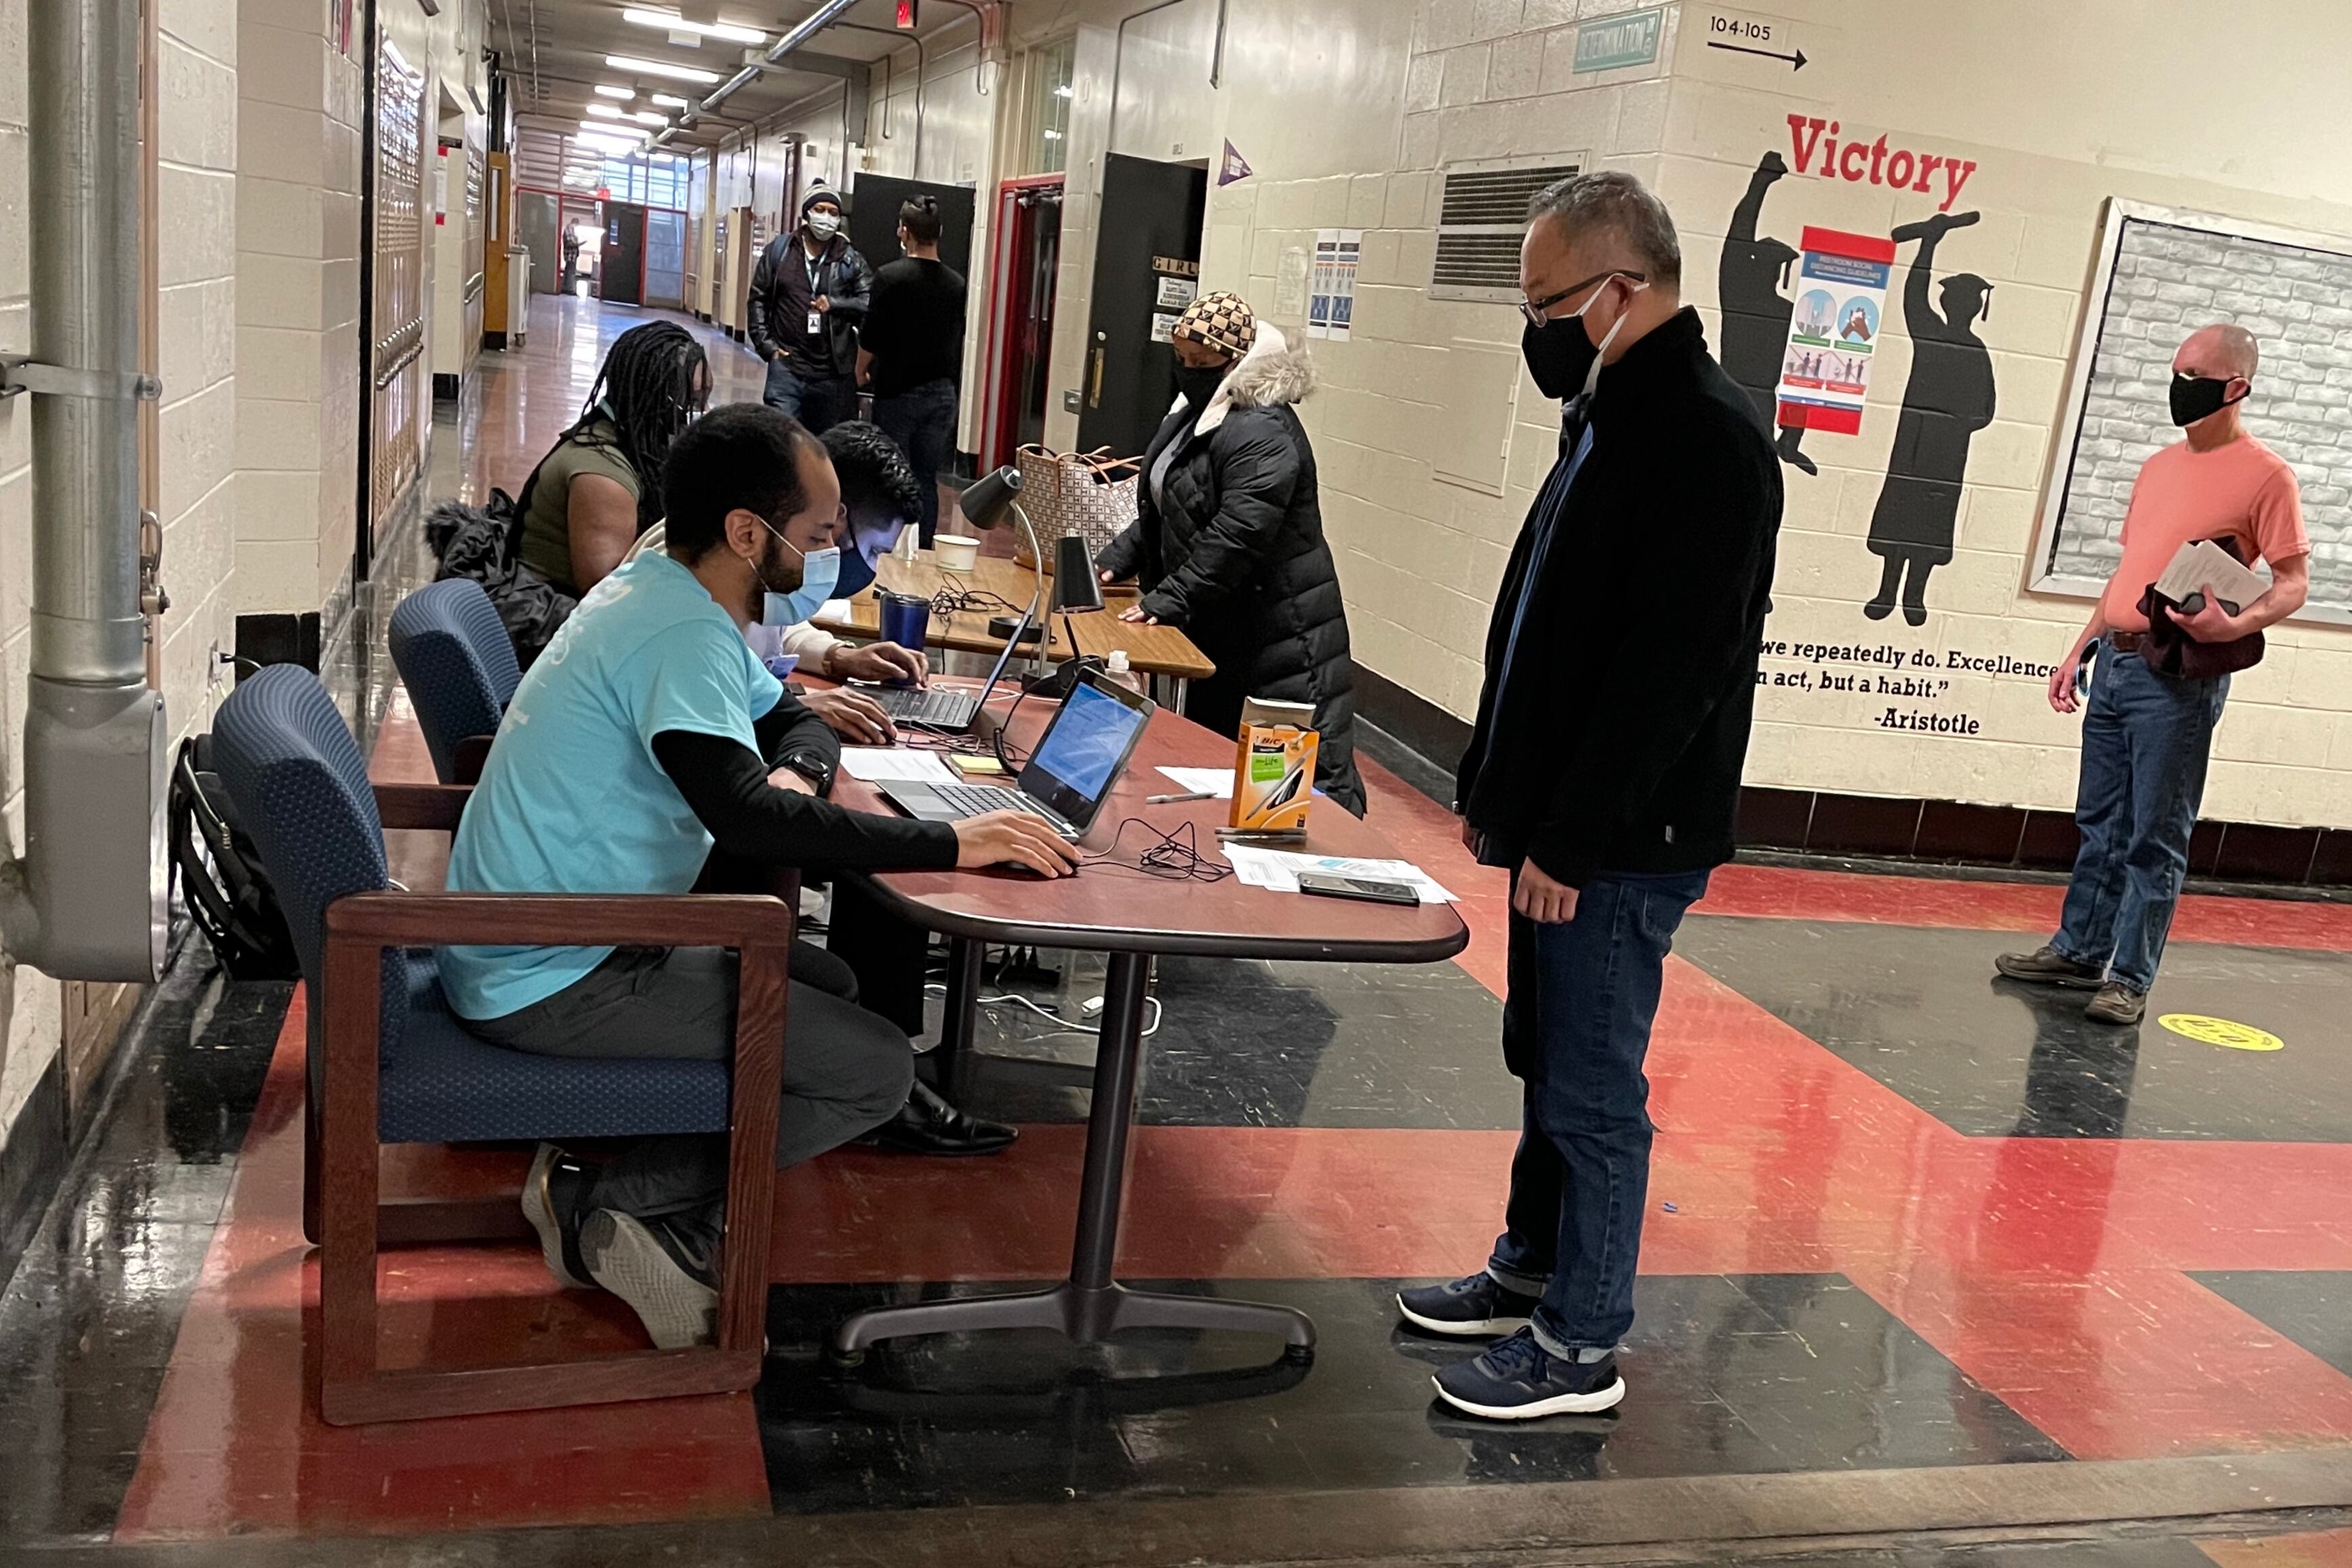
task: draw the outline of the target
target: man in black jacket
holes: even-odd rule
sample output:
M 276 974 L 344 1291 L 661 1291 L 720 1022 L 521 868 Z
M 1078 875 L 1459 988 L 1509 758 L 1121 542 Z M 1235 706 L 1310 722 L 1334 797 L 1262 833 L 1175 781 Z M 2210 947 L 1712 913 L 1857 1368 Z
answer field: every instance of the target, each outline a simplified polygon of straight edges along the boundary
M 617 569 L 582 602 L 518 689 L 454 844 L 446 885 L 457 891 L 673 893 L 688 891 L 713 850 L 732 859 L 825 871 L 1014 864 L 1053 877 L 1074 869 L 1076 854 L 1036 818 L 1004 811 L 944 826 L 846 810 L 826 801 L 841 754 L 834 734 L 751 655 L 742 633 L 770 597 L 801 591 L 803 558 L 829 546 L 842 496 L 823 447 L 786 417 L 758 405 L 733 405 L 696 422 L 672 445 L 666 466 L 667 544 Z M 570 1287 L 596 1283 L 626 1300 L 663 1349 L 709 1337 L 726 1173 L 723 1136 L 636 1139 L 600 1168 L 542 1144 L 522 1194 L 550 1269 Z M 508 1048 L 562 1057 L 727 1058 L 734 1026 L 735 960 L 715 949 L 474 946 L 446 949 L 444 977 L 453 1007 L 475 1034 Z M 789 999 L 776 1156 L 780 1166 L 808 1158 L 900 1118 L 986 1134 L 912 1080 L 905 1034 L 820 983 L 796 958 Z M 918 1145 L 981 1153 L 1011 1142 L 1009 1132 L 929 1140 Z
M 857 330 L 868 309 L 873 271 L 842 230 L 843 206 L 836 193 L 819 186 L 804 197 L 799 228 L 771 240 L 755 264 L 748 292 L 748 330 L 752 346 L 768 366 L 762 401 L 793 416 L 815 435 L 856 415 L 856 395 L 853 379 L 857 352 Z
M 1629 174 L 1606 172 L 1563 181 L 1536 198 L 1522 250 L 1523 351 L 1538 389 L 1565 402 L 1562 450 L 1522 530 L 1495 604 L 1477 720 L 1456 781 L 1465 840 L 1485 863 L 1513 870 L 1504 1055 L 1525 1086 L 1525 1113 L 1504 1231 L 1486 1268 L 1465 1279 L 1402 1293 L 1408 1320 L 1441 1334 L 1509 1338 L 1438 1374 L 1441 1397 L 1465 1413 L 1507 1420 L 1606 1409 L 1623 1397 L 1613 1352 L 1629 1327 L 1652 1142 L 1643 1063 L 1672 935 L 1715 866 L 1728 859 L 1783 494 L 1773 452 L 1751 399 L 1708 354 L 1698 316 L 1679 303 L 1680 247 L 1664 205 Z

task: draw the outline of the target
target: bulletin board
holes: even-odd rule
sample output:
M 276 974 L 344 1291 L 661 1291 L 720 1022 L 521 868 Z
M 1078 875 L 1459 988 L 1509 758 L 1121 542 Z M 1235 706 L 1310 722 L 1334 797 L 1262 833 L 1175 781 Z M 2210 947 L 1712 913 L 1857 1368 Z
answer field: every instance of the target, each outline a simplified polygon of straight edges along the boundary
M 2352 624 L 2352 239 L 2112 199 L 2107 205 L 2052 470 L 2045 486 L 2030 584 L 2040 591 L 2095 597 L 2120 560 L 2120 532 L 2135 475 L 2148 456 L 2179 437 L 2167 405 L 2171 359 L 2186 333 L 2208 322 L 2235 322 L 2257 337 L 2262 358 L 2244 415 L 2247 428 L 2290 463 L 2297 474 L 2312 550 L 2310 602 L 2300 618 Z

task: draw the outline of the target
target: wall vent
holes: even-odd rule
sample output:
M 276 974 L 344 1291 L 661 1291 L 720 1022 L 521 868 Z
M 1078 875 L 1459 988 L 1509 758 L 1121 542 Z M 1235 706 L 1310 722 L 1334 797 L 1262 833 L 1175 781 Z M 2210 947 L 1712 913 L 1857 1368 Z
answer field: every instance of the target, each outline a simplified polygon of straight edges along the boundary
M 1552 155 L 1457 163 L 1443 169 L 1443 195 L 1430 293 L 1431 297 L 1511 303 L 1518 300 L 1518 257 L 1528 207 L 1533 197 L 1551 184 L 1580 172 L 1584 154 Z

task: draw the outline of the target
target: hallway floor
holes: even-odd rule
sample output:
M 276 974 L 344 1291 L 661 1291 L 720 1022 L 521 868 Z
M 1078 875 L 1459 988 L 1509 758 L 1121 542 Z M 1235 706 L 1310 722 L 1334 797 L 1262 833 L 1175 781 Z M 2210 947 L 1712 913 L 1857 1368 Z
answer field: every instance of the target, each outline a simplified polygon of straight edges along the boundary
M 0 1514 L 12 1542 L 154 1563 L 939 1562 L 1734 1561 L 1862 1568 L 2347 1568 L 2352 1558 L 2352 1068 L 2341 1003 L 2352 991 L 2352 905 L 2190 896 L 2142 1027 L 2089 1025 L 2073 999 L 1992 980 L 1992 953 L 2038 941 L 2056 918 L 2056 886 L 1727 866 L 1678 937 L 1649 1062 L 1659 1138 L 1622 1409 L 1507 1428 L 1455 1418 L 1433 1400 L 1428 1374 L 1465 1350 L 1398 1327 L 1394 1288 L 1476 1268 L 1495 1233 L 1519 1100 L 1498 1058 L 1504 884 L 1466 858 L 1444 810 L 1372 763 L 1373 821 L 1461 898 L 1474 942 L 1455 962 L 1420 969 L 1164 960 L 1129 1189 L 1121 1277 L 1299 1305 L 1321 1328 L 1312 1367 L 1269 1366 L 1270 1346 L 1227 1337 L 1145 1333 L 1092 1353 L 1030 1334 L 914 1342 L 836 1374 L 817 1351 L 827 1328 L 856 1307 L 1054 1277 L 1066 1257 L 1091 1042 L 1012 1005 L 992 1006 L 958 1098 L 1026 1130 L 1011 1154 L 975 1163 L 841 1152 L 781 1175 L 767 1378 L 751 1395 L 348 1429 L 318 1422 L 302 1375 L 317 1287 L 298 1224 L 303 1000 L 298 987 L 226 983 L 184 958 L 0 1314 Z M 558 1291 L 532 1251 L 443 1247 L 388 1258 L 383 1354 L 392 1363 L 630 1347 L 635 1322 L 605 1299 Z M 513 489 L 580 404 L 604 343 L 644 314 L 541 297 L 528 348 L 485 358 L 456 420 L 436 429 L 436 493 Z M 422 751 L 378 649 L 356 646 L 340 678 L 377 690 L 379 776 L 414 776 Z M 1100 961 L 1054 952 L 998 985 L 1068 1015 L 1100 988 Z M 749 352 L 709 335 L 720 397 L 757 395 Z M 402 1161 L 424 1177 L 513 1165 L 497 1152 Z M 2274 1036 L 2277 1049 L 2230 1049 L 2186 1015 L 2227 1020 Z

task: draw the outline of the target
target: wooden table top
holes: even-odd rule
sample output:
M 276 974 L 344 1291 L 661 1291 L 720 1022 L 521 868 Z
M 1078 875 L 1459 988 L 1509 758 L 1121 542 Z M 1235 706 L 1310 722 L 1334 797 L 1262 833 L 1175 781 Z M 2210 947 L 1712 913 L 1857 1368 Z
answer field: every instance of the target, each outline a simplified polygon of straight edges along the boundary
M 1133 600 L 1133 590 L 1107 592 L 1108 610 L 1050 617 L 1052 643 L 1048 657 L 1058 661 L 1080 654 L 1102 657 L 1114 649 L 1126 649 L 1136 671 L 1194 680 L 1214 674 L 1214 667 L 1179 628 L 1122 622 L 1116 612 Z M 950 572 L 938 565 L 932 552 L 925 550 L 911 562 L 886 556 L 877 566 L 877 584 L 851 599 L 846 618 L 819 618 L 814 625 L 835 635 L 870 640 L 879 637 L 879 610 L 875 587 L 931 598 L 945 588 L 994 595 L 1010 604 L 1014 616 L 1028 604 L 1036 581 L 1032 571 L 1007 558 L 982 556 L 970 573 Z M 933 614 L 928 636 L 929 646 L 952 651 L 993 654 L 1002 648 L 1003 639 L 988 633 L 990 616 L 1005 612 L 992 607 L 945 616 Z
M 1234 875 L 1213 883 L 1152 875 L 1136 868 L 1136 858 L 1163 833 L 1189 823 L 1202 858 L 1223 867 L 1215 829 L 1226 821 L 1230 804 L 1215 800 L 1148 806 L 1144 797 L 1177 790 L 1160 766 L 1231 766 L 1234 743 L 1163 708 L 1157 711 L 1080 847 L 1088 855 L 1112 851 L 1117 861 L 1090 864 L 1070 878 L 1050 880 L 1012 870 L 875 872 L 866 879 L 887 906 L 927 929 L 990 942 L 1032 943 L 1072 949 L 1360 962 L 1423 963 L 1447 958 L 1465 947 L 1469 932 L 1453 905 L 1439 903 L 1410 908 L 1273 891 L 1244 884 Z M 1401 858 L 1384 836 L 1328 801 L 1318 799 L 1311 809 L 1307 841 L 1280 847 L 1305 853 L 1379 858 Z M 1009 736 L 1021 752 L 1034 744 L 1053 712 L 1052 704 L 1022 702 Z M 833 796 L 845 806 L 893 813 L 876 787 L 842 773 Z

